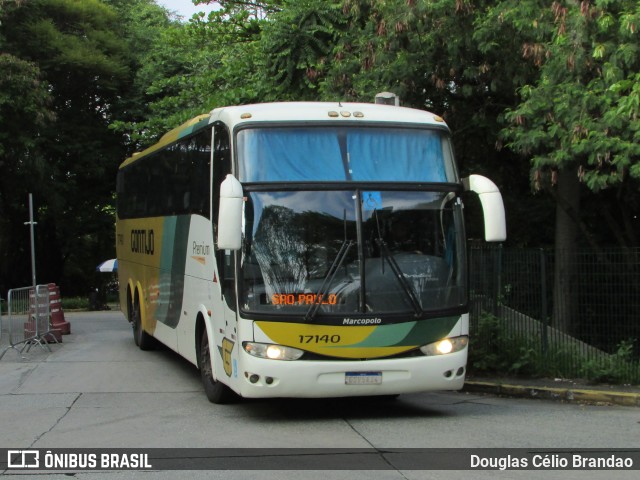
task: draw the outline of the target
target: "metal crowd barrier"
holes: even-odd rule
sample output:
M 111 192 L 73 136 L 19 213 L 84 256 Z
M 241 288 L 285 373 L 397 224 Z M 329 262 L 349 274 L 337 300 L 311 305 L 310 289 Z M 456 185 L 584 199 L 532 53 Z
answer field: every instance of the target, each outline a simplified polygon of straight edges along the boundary
M 14 349 L 21 355 L 30 350 L 33 345 L 38 344 L 42 349 L 52 352 L 48 344 L 50 340 L 59 343 L 50 322 L 50 305 L 48 285 L 39 285 L 35 287 L 27 287 L 9 290 L 7 301 L 7 316 L 9 344 L 0 355 L 0 360 L 8 350 Z

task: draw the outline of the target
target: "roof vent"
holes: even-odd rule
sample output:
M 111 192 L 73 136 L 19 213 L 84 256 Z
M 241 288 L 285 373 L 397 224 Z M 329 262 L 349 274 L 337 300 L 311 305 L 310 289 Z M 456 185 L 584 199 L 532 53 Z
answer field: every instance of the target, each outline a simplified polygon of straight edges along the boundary
M 389 105 L 394 106 L 400 106 L 400 100 L 399 96 L 391 92 L 382 92 L 375 95 L 375 104 Z

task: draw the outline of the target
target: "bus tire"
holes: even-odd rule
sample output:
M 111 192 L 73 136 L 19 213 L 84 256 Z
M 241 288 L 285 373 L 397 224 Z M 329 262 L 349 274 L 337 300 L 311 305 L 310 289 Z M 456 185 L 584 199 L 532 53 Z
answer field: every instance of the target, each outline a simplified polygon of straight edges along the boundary
M 154 338 L 144 331 L 142 324 L 141 311 L 138 296 L 136 295 L 132 310 L 132 318 L 133 334 L 135 343 L 142 351 L 153 350 L 155 346 Z
M 224 404 L 231 403 L 237 400 L 237 395 L 227 386 L 213 379 L 213 375 L 209 342 L 206 328 L 204 328 L 200 339 L 199 360 L 200 373 L 206 396 L 210 402 L 217 404 Z

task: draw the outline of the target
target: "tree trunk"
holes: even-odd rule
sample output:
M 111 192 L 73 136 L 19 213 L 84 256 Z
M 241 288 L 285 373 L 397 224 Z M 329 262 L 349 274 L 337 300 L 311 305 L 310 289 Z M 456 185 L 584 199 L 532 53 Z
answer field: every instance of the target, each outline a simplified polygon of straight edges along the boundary
M 576 327 L 578 300 L 575 284 L 575 278 L 577 270 L 576 259 L 576 250 L 579 231 L 580 197 L 580 182 L 574 170 L 558 171 L 556 191 L 555 263 L 554 282 L 553 319 L 553 326 L 570 335 Z

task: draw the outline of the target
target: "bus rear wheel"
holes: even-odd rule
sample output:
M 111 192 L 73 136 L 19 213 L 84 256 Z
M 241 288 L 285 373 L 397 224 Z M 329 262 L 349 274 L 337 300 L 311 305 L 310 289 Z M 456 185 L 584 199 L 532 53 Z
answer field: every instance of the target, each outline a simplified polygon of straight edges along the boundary
M 199 356 L 199 364 L 202 382 L 204 387 L 205 393 L 210 402 L 218 404 L 226 404 L 237 400 L 236 394 L 227 386 L 218 381 L 214 380 L 212 368 L 210 348 L 207 331 L 205 327 L 201 336 Z
M 147 332 L 145 332 L 142 326 L 142 322 L 140 305 L 137 294 L 132 309 L 132 319 L 133 333 L 135 344 L 142 350 L 153 350 L 155 345 L 154 340 Z

